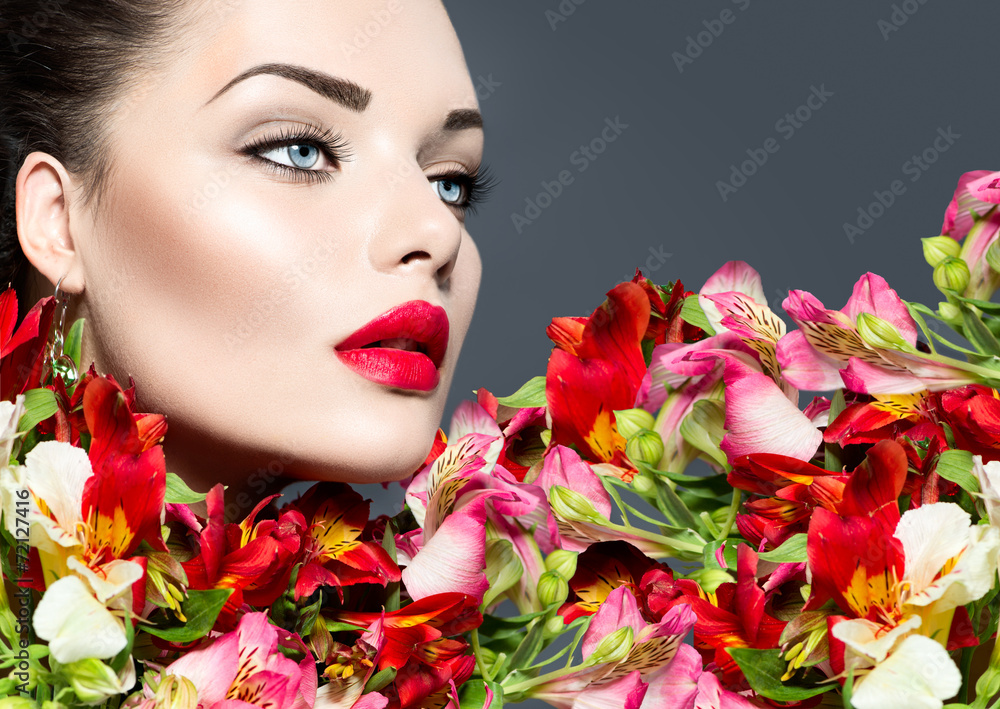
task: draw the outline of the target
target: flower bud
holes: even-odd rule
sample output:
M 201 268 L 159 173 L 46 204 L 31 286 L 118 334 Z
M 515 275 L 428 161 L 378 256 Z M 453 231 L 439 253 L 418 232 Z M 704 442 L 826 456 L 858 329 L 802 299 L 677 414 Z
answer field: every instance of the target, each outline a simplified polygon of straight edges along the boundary
M 643 429 L 652 429 L 656 419 L 648 412 L 641 408 L 630 408 L 632 409 L 614 410 L 617 432 L 627 440 Z
M 551 639 L 561 634 L 565 629 L 566 624 L 564 618 L 559 615 L 554 615 L 554 616 L 546 620 L 543 630 L 543 637 L 547 639 Z
M 644 428 L 628 439 L 626 446 L 626 456 L 634 463 L 642 462 L 654 466 L 658 464 L 664 452 L 664 445 L 660 435 L 653 431 Z
M 631 484 L 632 488 L 637 494 L 646 499 L 655 499 L 656 493 L 656 483 L 653 474 L 648 471 L 639 471 L 633 478 Z
M 939 302 L 938 314 L 943 320 L 949 324 L 954 325 L 961 325 L 963 321 L 962 313 L 960 308 L 951 302 Z
M 1000 273 L 1000 240 L 998 240 L 993 242 L 986 252 L 985 259 L 990 268 L 996 273 Z
M 725 411 L 723 402 L 709 399 L 703 399 L 695 402 L 690 413 L 682 420 L 679 431 L 684 440 L 692 446 L 706 454 L 713 460 L 724 467 L 727 463 L 727 456 L 721 449 L 721 442 L 725 432 Z
M 497 661 L 497 653 L 486 646 L 480 646 L 477 651 L 477 654 L 480 658 L 486 667 L 490 667 Z
M 483 605 L 488 606 L 500 595 L 516 584 L 517 584 L 523 574 L 523 565 L 514 550 L 513 545 L 508 539 L 494 539 L 486 542 L 485 560 L 486 564 L 485 572 L 489 583 L 489 588 L 483 600 Z
M 942 235 L 922 239 L 924 257 L 928 264 L 933 268 L 947 258 L 953 258 L 958 257 L 961 250 L 961 244 L 951 237 Z
M 124 693 L 128 688 L 123 686 L 117 675 L 107 664 L 96 658 L 88 658 L 61 666 L 61 673 L 67 680 L 80 701 L 91 704 L 99 703 L 110 697 Z M 195 709 L 197 703 L 192 703 L 189 709 Z
M 0 709 L 37 709 L 38 705 L 29 698 L 17 696 L 13 696 L 0 699 Z
M 548 571 L 540 576 L 537 590 L 539 599 L 543 606 L 547 607 L 557 604 L 561 604 L 565 602 L 568 596 L 569 588 L 567 580 L 554 571 Z
M 634 632 L 631 627 L 625 626 L 611 633 L 601 640 L 590 656 L 586 659 L 584 664 L 589 666 L 606 663 L 616 663 L 624 659 L 632 649 Z
M 702 568 L 694 571 L 685 577 L 694 581 L 707 593 L 713 593 L 724 583 L 735 581 L 727 571 L 720 569 L 710 569 Z
M 578 553 L 560 549 L 556 549 L 545 559 L 545 567 L 547 571 L 554 572 L 564 579 L 568 581 L 575 575 L 577 564 Z
M 889 349 L 903 351 L 910 351 L 914 349 L 891 323 L 870 313 L 860 312 L 857 318 L 857 326 L 858 334 L 865 343 L 876 349 Z
M 193 683 L 186 677 L 177 675 L 167 675 L 159 685 L 155 693 L 156 707 L 160 709 L 196 709 L 198 705 L 198 699 L 197 690 Z
M 592 503 L 581 494 L 562 486 L 553 486 L 549 493 L 549 499 L 552 510 L 555 515 L 567 521 L 597 521 L 602 518 Z
M 961 293 L 968 287 L 971 277 L 969 268 L 965 261 L 959 258 L 946 258 L 935 267 L 933 273 L 934 284 L 941 290 L 948 289 Z

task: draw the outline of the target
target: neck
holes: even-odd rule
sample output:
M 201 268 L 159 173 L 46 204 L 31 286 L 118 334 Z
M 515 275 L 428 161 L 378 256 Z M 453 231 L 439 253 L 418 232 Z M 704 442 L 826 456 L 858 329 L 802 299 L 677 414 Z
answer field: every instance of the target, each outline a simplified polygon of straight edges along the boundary
M 275 468 L 273 460 L 261 455 L 242 454 L 233 451 L 231 447 L 174 426 L 168 422 L 168 430 L 163 445 L 168 472 L 176 473 L 196 492 L 207 492 L 217 483 L 225 485 L 225 517 L 227 522 L 240 522 L 264 498 L 277 492 L 294 480 Z M 192 507 L 197 514 L 205 516 L 204 502 Z

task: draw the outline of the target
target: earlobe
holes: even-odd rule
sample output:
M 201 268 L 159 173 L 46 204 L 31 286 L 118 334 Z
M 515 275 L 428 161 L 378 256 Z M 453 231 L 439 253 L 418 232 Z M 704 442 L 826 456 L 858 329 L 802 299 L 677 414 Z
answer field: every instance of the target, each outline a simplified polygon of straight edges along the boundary
M 16 223 L 19 242 L 27 260 L 54 285 L 62 278 L 61 290 L 80 294 L 85 284 L 81 258 L 71 232 L 69 204 L 74 181 L 60 161 L 48 153 L 34 152 L 27 156 L 17 176 L 16 189 Z

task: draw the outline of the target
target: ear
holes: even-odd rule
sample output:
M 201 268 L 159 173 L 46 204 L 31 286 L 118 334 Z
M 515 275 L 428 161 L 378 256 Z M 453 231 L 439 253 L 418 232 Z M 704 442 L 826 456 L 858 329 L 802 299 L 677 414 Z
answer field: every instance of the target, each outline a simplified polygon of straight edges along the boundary
M 16 184 L 16 200 L 15 204 L 17 233 L 22 250 L 29 262 L 54 285 L 62 278 L 61 290 L 77 294 L 84 290 L 85 282 L 82 260 L 72 235 L 70 217 L 70 204 L 76 184 L 61 162 L 48 153 L 34 152 L 28 155 L 18 173 Z

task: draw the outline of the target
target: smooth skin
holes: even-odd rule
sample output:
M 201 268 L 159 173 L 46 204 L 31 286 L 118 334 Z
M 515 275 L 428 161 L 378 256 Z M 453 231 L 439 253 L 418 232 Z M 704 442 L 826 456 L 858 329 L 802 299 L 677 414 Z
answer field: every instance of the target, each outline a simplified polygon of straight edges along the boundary
M 401 479 L 415 470 L 429 452 L 476 302 L 482 267 L 453 184 L 440 181 L 440 175 L 473 171 L 482 159 L 483 131 L 473 118 L 479 106 L 459 41 L 439 0 L 246 0 L 222 2 L 197 3 L 180 52 L 126 94 L 108 121 L 113 148 L 111 180 L 96 210 L 82 202 L 81 181 L 48 153 L 29 154 L 17 178 L 17 224 L 23 251 L 39 273 L 37 296 L 49 295 L 58 279 L 73 296 L 75 315 L 86 318 L 83 358 L 127 386 L 129 375 L 136 381 L 139 411 L 165 413 L 169 428 L 164 444 L 168 469 L 202 492 L 220 481 L 233 487 L 226 500 L 256 498 L 288 477 L 364 483 Z M 332 348 L 365 323 L 394 306 L 417 298 L 446 308 L 451 333 L 438 387 L 429 392 L 408 391 L 373 383 L 344 366 Z M 241 151 L 260 137 L 290 136 L 303 131 L 338 133 L 350 158 L 334 165 L 312 141 L 298 140 L 299 147 L 263 149 L 256 159 Z M 345 94 L 343 84 L 309 89 L 302 68 L 355 82 L 364 91 Z M 273 64 L 293 65 L 299 79 L 259 72 L 219 92 L 247 70 Z M 274 168 L 268 161 L 328 173 L 326 180 Z M 454 129 L 441 129 L 452 111 Z

